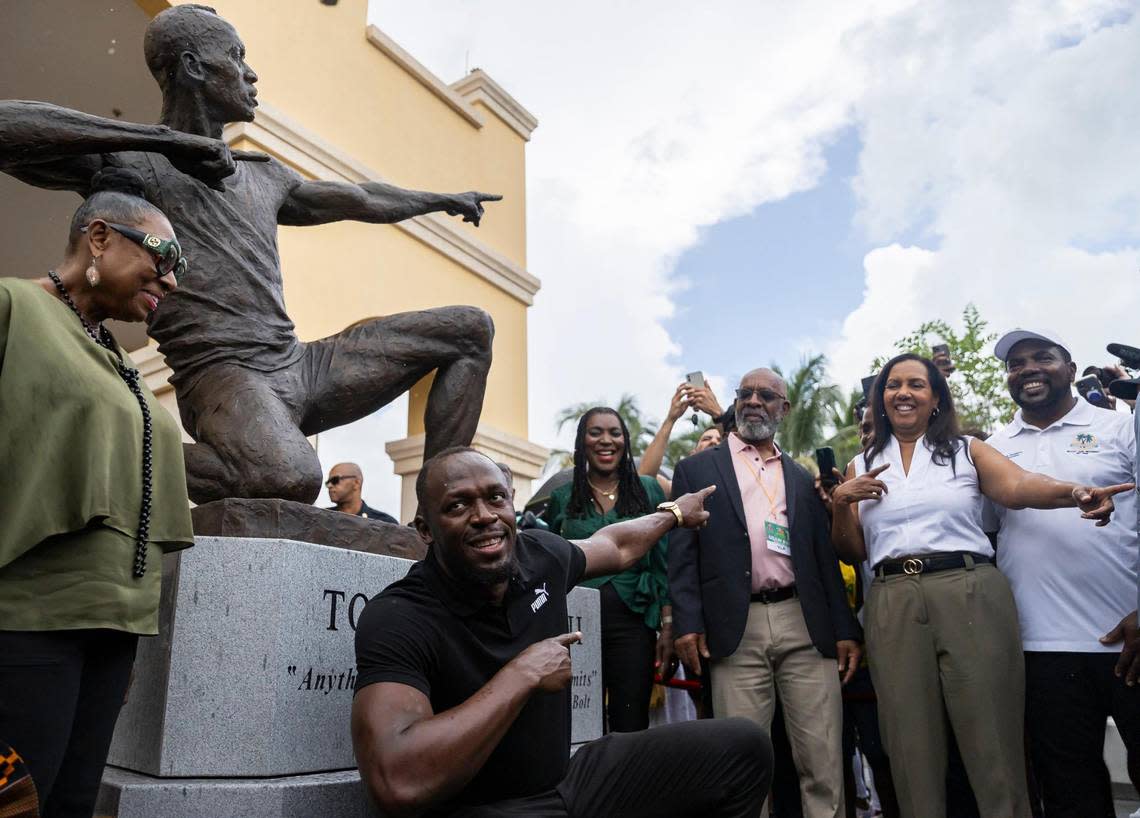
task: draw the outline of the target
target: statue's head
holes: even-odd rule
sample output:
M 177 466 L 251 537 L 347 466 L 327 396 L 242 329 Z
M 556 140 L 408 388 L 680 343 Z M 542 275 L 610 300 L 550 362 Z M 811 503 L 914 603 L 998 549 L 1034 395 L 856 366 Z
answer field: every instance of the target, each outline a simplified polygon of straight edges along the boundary
M 252 121 L 256 105 L 256 74 L 245 62 L 245 47 L 233 26 L 218 15 L 214 9 L 204 5 L 191 4 L 173 7 L 158 14 L 148 25 L 144 39 L 145 60 L 166 99 L 192 95 L 201 102 L 212 119 L 217 122 Z

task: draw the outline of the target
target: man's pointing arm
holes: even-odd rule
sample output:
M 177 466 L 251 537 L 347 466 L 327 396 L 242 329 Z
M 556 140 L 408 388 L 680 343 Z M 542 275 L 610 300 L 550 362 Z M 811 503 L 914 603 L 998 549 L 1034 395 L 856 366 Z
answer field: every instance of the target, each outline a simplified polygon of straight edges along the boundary
M 704 500 L 716 490 L 715 485 L 679 497 L 674 501 L 677 511 L 660 511 L 638 518 L 609 525 L 601 529 L 587 540 L 575 541 L 585 554 L 587 560 L 584 578 L 589 578 L 619 573 L 634 565 L 660 538 L 679 525 L 686 528 L 698 528 L 707 521 L 710 514 L 703 509 Z

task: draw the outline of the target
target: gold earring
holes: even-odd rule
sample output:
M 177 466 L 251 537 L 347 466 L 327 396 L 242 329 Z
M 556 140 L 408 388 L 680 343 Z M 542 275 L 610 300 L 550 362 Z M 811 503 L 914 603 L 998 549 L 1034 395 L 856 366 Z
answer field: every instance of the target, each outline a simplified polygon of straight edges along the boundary
M 96 287 L 100 284 L 101 277 L 96 265 L 98 261 L 99 257 L 94 257 L 86 270 L 86 277 L 87 281 L 91 287 Z

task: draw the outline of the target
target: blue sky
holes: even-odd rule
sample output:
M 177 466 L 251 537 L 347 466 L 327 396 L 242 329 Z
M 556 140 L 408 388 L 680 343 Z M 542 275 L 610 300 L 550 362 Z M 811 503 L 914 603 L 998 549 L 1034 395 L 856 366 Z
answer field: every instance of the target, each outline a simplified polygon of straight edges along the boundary
M 747 215 L 702 230 L 699 243 L 680 257 L 675 274 L 690 285 L 674 298 L 678 313 L 666 322 L 666 329 L 683 350 L 678 360 L 687 372 L 696 369 L 723 374 L 732 381 L 751 368 L 777 363 L 785 372 L 797 366 L 805 352 L 822 352 L 826 340 L 834 336 L 843 318 L 860 304 L 863 290 L 862 260 L 871 247 L 854 221 L 857 205 L 852 185 L 861 146 L 856 129 L 848 128 L 823 152 L 828 170 L 815 187 L 757 208 Z
M 1129 340 L 1139 311 L 1140 192 L 1140 22 L 1133 14 L 1136 0 L 1001 0 L 975 4 L 952 0 L 814 0 L 792 4 L 738 0 L 701 4 L 670 0 L 579 4 L 568 11 L 530 0 L 438 0 L 419 4 L 371 0 L 370 19 L 447 83 L 480 66 L 539 119 L 527 149 L 528 267 L 544 284 L 529 314 L 529 438 L 546 446 L 568 445 L 553 429 L 557 410 L 572 403 L 635 394 L 648 413 L 660 416 L 676 383 L 692 368 L 729 380 L 759 363 L 794 367 L 807 350 L 828 354 L 834 380 L 854 387 L 870 360 L 923 321 L 940 318 L 956 324 L 966 303 L 974 302 L 996 332 L 1019 325 L 1063 328 L 1078 360 L 1104 363 L 1107 340 Z M 390 429 L 369 433 L 377 442 L 403 435 L 396 409 Z M 390 468 L 381 452 L 371 473 Z

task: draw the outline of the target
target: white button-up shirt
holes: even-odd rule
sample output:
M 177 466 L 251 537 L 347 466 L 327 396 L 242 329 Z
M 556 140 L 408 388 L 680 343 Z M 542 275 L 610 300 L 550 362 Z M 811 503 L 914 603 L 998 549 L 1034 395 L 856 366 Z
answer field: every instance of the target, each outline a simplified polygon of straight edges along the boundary
M 1119 652 L 1120 645 L 1104 646 L 1097 640 L 1137 606 L 1137 566 L 1140 544 L 1137 532 L 1137 500 L 1135 491 L 1114 496 L 1116 509 L 1108 526 L 1100 527 L 1082 517 L 1079 509 L 1008 509 L 989 503 L 986 514 L 986 528 L 998 531 L 997 564 L 1013 586 L 1025 651 L 1084 652 Z M 1019 410 L 1010 424 L 986 441 L 1024 469 L 1082 485 L 1099 486 L 1131 482 L 1135 473 L 1136 441 L 1131 416 L 1094 407 L 1081 398 L 1069 413 L 1045 429 L 1026 424 Z
M 859 503 L 859 514 L 869 561 L 873 567 L 884 560 L 954 552 L 968 552 L 992 558 L 993 550 L 982 528 L 983 497 L 980 492 L 976 468 L 966 449 L 974 439 L 967 437 L 963 438 L 953 463 L 936 464 L 924 437 L 916 442 L 909 473 L 904 472 L 898 441 L 892 436 L 888 446 L 869 464 L 872 470 L 885 462 L 891 466 L 877 477 L 889 488 L 881 500 L 864 500 Z M 863 454 L 855 456 L 856 474 L 866 473 Z

